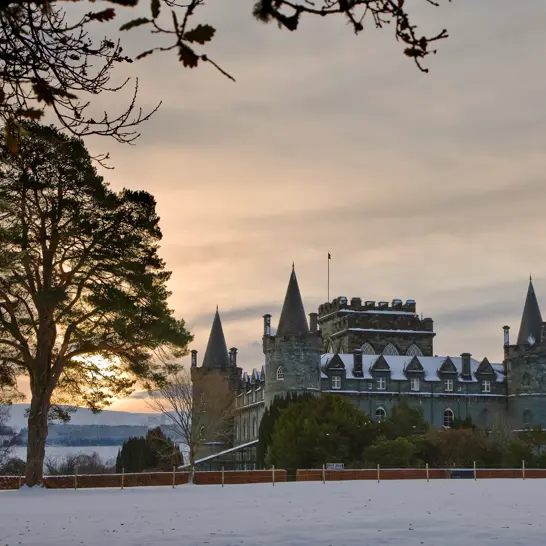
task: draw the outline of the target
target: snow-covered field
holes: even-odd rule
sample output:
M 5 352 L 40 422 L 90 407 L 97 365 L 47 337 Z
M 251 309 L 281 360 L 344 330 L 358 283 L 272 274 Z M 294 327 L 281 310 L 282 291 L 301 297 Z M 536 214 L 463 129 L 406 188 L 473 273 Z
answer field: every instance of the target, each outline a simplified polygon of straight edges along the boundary
M 544 518 L 546 499 L 546 483 L 541 480 L 446 480 L 427 482 L 407 480 L 377 483 L 372 481 L 316 483 L 300 483 L 220 486 L 189 486 L 116 490 L 25 490 L 0 492 L 0 545 L 70 546 L 74 545 L 95 546 L 114 544 L 121 546 L 201 545 L 222 546 L 234 545 L 317 546 L 421 546 L 515 546 L 543 546 L 546 541 L 546 522 Z

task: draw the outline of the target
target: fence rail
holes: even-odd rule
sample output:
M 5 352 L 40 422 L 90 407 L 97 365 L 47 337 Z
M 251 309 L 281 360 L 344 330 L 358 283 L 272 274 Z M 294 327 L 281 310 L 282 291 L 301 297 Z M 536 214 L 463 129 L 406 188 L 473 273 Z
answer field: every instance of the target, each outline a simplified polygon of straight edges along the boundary
M 295 471 L 295 481 L 317 481 L 321 482 L 365 480 L 380 482 L 384 480 L 422 480 L 457 479 L 546 479 L 546 469 L 538 469 L 526 468 L 523 463 L 521 468 L 441 468 L 387 468 L 331 470 L 321 469 L 299 469 Z M 174 487 L 187 484 L 189 479 L 189 471 L 175 471 L 171 472 L 105 474 L 91 474 L 60 476 L 45 476 L 43 480 L 44 487 L 52 489 L 109 488 L 127 488 L 147 486 L 169 486 Z M 192 482 L 197 485 L 223 485 L 266 483 L 273 484 L 288 481 L 288 470 L 272 468 L 267 470 L 251 470 L 235 471 L 231 470 L 209 471 L 196 471 Z M 17 489 L 25 484 L 24 476 L 0 476 L 0 490 Z M 290 478 L 294 475 L 291 471 Z

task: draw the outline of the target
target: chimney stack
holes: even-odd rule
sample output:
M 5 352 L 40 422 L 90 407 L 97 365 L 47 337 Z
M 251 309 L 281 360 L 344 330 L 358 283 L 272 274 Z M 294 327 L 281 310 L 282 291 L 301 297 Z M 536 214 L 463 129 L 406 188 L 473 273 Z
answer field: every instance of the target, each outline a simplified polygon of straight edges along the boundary
M 504 337 L 504 346 L 506 347 L 510 345 L 509 340 L 509 334 L 510 326 L 505 325 L 504 327 L 503 325 Z
M 310 321 L 310 332 L 315 334 L 318 330 L 318 314 L 315 312 L 311 313 L 309 313 Z
M 271 315 L 266 313 L 263 317 L 264 321 L 264 336 L 270 336 L 271 334 Z
M 467 379 L 471 379 L 472 375 L 471 370 L 471 354 L 469 353 L 463 353 L 461 354 L 462 366 L 462 372 L 461 374 L 462 378 Z
M 232 367 L 236 367 L 237 365 L 237 348 L 233 347 L 229 349 L 231 350 L 230 351 L 229 354 L 230 364 Z
M 354 362 L 353 367 L 353 375 L 356 377 L 362 377 L 363 375 L 363 354 L 361 349 L 355 349 L 353 353 Z
M 191 351 L 191 367 L 193 368 L 197 367 L 197 355 L 198 351 L 194 349 L 194 350 Z

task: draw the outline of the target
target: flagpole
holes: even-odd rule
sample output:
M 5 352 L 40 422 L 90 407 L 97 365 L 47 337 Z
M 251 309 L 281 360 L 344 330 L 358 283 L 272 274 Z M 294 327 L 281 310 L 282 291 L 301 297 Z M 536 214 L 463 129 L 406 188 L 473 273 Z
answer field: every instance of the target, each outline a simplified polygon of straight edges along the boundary
M 329 290 L 330 278 L 330 263 L 331 255 L 328 251 L 328 267 L 327 286 L 327 300 L 329 304 L 330 302 Z

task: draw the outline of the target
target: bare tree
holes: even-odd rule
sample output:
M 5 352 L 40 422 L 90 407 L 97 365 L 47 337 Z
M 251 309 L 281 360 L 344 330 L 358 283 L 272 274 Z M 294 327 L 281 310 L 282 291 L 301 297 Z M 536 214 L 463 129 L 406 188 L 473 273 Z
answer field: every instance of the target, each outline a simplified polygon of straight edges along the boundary
M 8 426 L 8 424 L 10 413 L 10 406 L 6 404 L 2 404 L 0 399 L 0 472 L 10 457 L 12 448 L 15 444 L 16 435 L 12 428 Z
M 199 395 L 193 387 L 191 376 L 185 368 L 170 379 L 160 390 L 150 392 L 149 406 L 154 410 L 164 415 L 168 421 L 168 427 L 174 435 L 180 438 L 187 449 L 190 474 L 189 482 L 192 483 L 195 470 L 195 464 L 198 456 L 205 450 L 207 445 L 213 445 L 219 443 L 228 444 L 232 436 L 235 404 L 234 394 L 230 389 L 227 377 L 217 372 L 212 371 L 200 378 Z
M 19 119 L 41 119 L 45 106 L 50 107 L 63 129 L 78 136 L 94 134 L 109 136 L 121 142 L 132 142 L 138 135 L 137 126 L 148 118 L 152 112 L 144 113 L 136 107 L 137 82 L 125 108 L 117 114 L 107 113 L 97 118 L 87 112 L 95 95 L 120 91 L 128 82 L 110 83 L 111 73 L 115 65 L 133 61 L 123 51 L 115 29 L 113 37 L 96 40 L 90 38 L 89 26 L 114 20 L 118 16 L 113 7 L 88 12 L 78 19 L 70 18 L 72 8 L 59 7 L 61 2 L 53 0 L 1 0 L 0 8 L 0 117 L 5 123 L 6 141 L 13 149 L 17 149 L 20 129 Z M 404 54 L 415 62 L 420 70 L 427 71 L 421 62 L 434 51 L 430 46 L 447 37 L 446 29 L 428 36 L 419 33 L 403 0 L 253 0 L 253 15 L 258 21 L 275 23 L 282 29 L 296 32 L 302 19 L 308 17 L 341 17 L 355 34 L 361 33 L 369 20 L 377 29 L 392 25 L 394 37 L 403 44 Z M 216 33 L 216 28 L 208 24 L 194 24 L 195 14 L 209 2 L 205 0 L 150 0 L 149 9 L 121 25 L 120 34 L 138 27 L 148 28 L 152 35 L 162 37 L 161 42 L 137 55 L 136 60 L 160 52 L 175 53 L 183 67 L 194 68 L 203 63 L 213 66 L 230 79 L 235 79 L 209 57 L 205 49 Z M 134 7 L 138 0 L 108 0 L 114 4 Z M 443 0 L 421 0 L 426 4 L 437 7 Z

